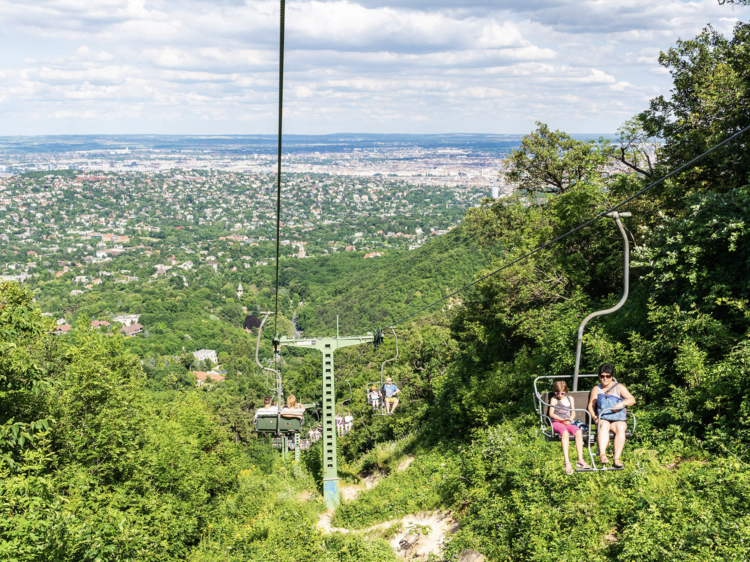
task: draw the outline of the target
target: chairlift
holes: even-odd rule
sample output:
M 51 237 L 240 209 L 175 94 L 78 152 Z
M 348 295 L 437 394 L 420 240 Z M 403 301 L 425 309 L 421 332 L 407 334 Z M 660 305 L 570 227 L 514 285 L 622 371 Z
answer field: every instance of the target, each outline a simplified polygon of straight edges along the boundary
M 266 374 L 266 387 L 270 392 L 272 397 L 276 396 L 277 411 L 258 412 L 255 423 L 255 429 L 260 434 L 270 434 L 279 437 L 297 433 L 301 430 L 302 422 L 302 415 L 295 413 L 282 411 L 284 396 L 280 370 L 263 366 L 258 357 L 263 326 L 271 314 L 269 311 L 264 317 L 258 330 L 255 359 L 257 364 Z M 277 333 L 273 340 L 274 350 L 274 358 L 277 359 L 280 340 Z M 278 359 L 274 362 L 278 365 Z
M 580 378 L 597 378 L 598 374 L 579 374 L 583 333 L 586 324 L 595 317 L 611 314 L 619 310 L 626 302 L 629 292 L 629 242 L 620 218 L 632 216 L 630 212 L 610 212 L 606 216 L 614 219 L 623 238 L 624 258 L 624 271 L 623 294 L 621 300 L 612 308 L 594 312 L 585 317 L 579 328 L 578 333 L 575 368 L 573 375 L 539 376 L 534 381 L 534 390 L 533 399 L 536 412 L 539 416 L 541 433 L 547 441 L 561 441 L 561 435 L 555 433 L 552 427 L 552 420 L 548 414 L 552 406 L 550 401 L 553 396 L 552 391 L 544 392 L 540 391 L 539 386 L 541 380 L 549 383 L 559 380 L 572 379 L 572 391 L 566 395 L 574 400 L 575 405 L 584 404 L 588 406 L 591 391 L 578 391 L 578 383 Z M 583 435 L 591 460 L 591 469 L 576 467 L 576 472 L 589 472 L 622 470 L 622 467 L 597 466 L 592 449 L 592 444 L 596 444 L 599 430 L 599 422 L 594 426 L 587 408 L 575 408 L 575 422 L 581 422 L 583 426 Z M 636 418 L 629 410 L 627 414 L 632 420 L 632 426 L 626 430 L 626 439 L 630 438 L 636 431 Z M 609 408 L 600 412 L 599 418 L 601 421 L 601 415 L 614 411 Z M 614 439 L 614 433 L 610 430 L 610 439 Z
M 384 372 L 384 367 L 386 363 L 394 361 L 399 357 L 399 352 L 397 335 L 394 327 L 392 325 L 390 328 L 394 336 L 396 347 L 396 353 L 394 357 L 386 360 L 381 364 L 380 379 L 379 385 L 375 382 L 370 382 L 366 384 L 365 395 L 368 398 L 372 387 L 377 385 L 377 391 L 379 395 L 379 405 L 377 411 L 374 415 L 379 416 L 384 416 L 388 415 L 385 408 L 385 397 L 382 389 L 385 383 Z M 378 345 L 384 341 L 383 329 L 378 329 L 375 333 L 374 345 Z

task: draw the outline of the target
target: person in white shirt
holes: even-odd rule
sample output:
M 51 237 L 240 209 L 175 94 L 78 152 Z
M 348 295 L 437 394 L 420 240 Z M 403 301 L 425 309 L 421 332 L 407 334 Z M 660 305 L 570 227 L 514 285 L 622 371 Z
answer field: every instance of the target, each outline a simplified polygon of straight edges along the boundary
M 258 415 L 260 413 L 268 413 L 272 412 L 275 413 L 279 411 L 276 406 L 272 405 L 272 400 L 270 396 L 264 396 L 264 406 L 256 411 L 254 417 L 254 422 L 257 421 Z
M 368 394 L 368 398 L 374 411 L 377 411 L 379 408 L 379 404 L 381 396 L 380 393 L 375 385 L 373 385 L 370 392 Z
M 343 435 L 344 427 L 343 422 L 343 418 L 341 414 L 337 414 L 335 420 L 336 418 L 336 423 L 337 435 L 340 437 L 344 436 Z
M 346 416 L 344 418 L 344 430 L 346 434 L 349 434 L 352 429 L 353 425 L 353 420 L 354 420 L 353 416 L 351 412 L 347 412 Z

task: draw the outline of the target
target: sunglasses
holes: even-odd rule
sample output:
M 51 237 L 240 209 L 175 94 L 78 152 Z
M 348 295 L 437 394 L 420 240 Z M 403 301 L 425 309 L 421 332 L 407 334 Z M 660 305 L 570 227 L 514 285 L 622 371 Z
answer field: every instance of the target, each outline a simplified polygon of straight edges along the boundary
M 605 379 L 608 378 L 612 378 L 612 375 L 608 374 L 601 374 L 603 375 L 599 375 L 599 378 Z
M 564 396 L 568 393 L 564 392 L 555 392 L 556 395 L 560 396 Z

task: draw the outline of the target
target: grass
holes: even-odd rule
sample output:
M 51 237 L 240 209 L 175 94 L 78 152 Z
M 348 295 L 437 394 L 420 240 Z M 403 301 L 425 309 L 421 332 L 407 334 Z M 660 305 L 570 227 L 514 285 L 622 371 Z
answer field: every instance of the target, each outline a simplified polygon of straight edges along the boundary
M 447 458 L 439 451 L 417 452 L 416 459 L 406 471 L 393 471 L 373 488 L 361 492 L 354 502 L 345 502 L 337 509 L 332 522 L 335 526 L 353 529 L 362 529 L 380 523 L 397 519 L 409 514 L 437 509 L 445 505 L 443 494 L 448 481 L 453 481 L 457 466 L 455 458 Z M 373 450 L 362 463 L 370 468 L 381 455 L 390 462 L 379 465 L 383 468 L 397 466 L 398 461 L 404 457 L 403 449 L 399 455 L 392 454 L 403 447 L 398 442 L 384 447 L 378 452 Z

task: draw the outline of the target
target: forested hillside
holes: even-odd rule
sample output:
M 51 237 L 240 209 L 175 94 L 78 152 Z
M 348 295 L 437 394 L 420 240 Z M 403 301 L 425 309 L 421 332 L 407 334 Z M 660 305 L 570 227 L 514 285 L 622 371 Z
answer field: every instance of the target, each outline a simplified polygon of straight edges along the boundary
M 352 492 L 323 526 L 320 443 L 303 453 L 300 465 L 285 461 L 252 431 L 252 414 L 267 388 L 252 360 L 254 334 L 228 328 L 213 337 L 232 343 L 226 382 L 195 387 L 186 362 L 145 355 L 149 337 L 136 344 L 89 329 L 87 316 L 62 338 L 51 334 L 53 320 L 42 317 L 30 291 L 13 282 L 0 284 L 0 556 L 7 560 L 374 561 L 395 560 L 402 547 L 390 540 L 426 541 L 436 529 L 404 523 L 404 516 L 426 511 L 450 514 L 454 523 L 430 560 L 457 560 L 464 549 L 476 550 L 489 560 L 570 561 L 743 561 L 750 557 L 750 167 L 749 132 L 629 203 L 625 222 L 633 249 L 630 297 L 619 313 L 591 321 L 584 337 L 582 371 L 591 372 L 606 361 L 636 398 L 637 429 L 625 446 L 623 471 L 565 474 L 559 442 L 544 442 L 532 404 L 532 381 L 540 375 L 572 375 L 577 330 L 583 316 L 616 303 L 622 290 L 622 241 L 612 219 L 604 219 L 480 282 L 452 303 L 398 326 L 399 358 L 383 367 L 403 391 L 394 416 L 375 416 L 365 400 L 365 384 L 380 381 L 381 362 L 395 356 L 395 340 L 387 329 L 384 345 L 351 347 L 335 354 L 338 406 L 356 415 L 353 432 L 339 439 L 339 475 Z M 577 141 L 540 123 L 508 160 L 507 178 L 519 187 L 513 196 L 470 209 L 462 227 L 417 251 L 394 257 L 355 273 L 307 270 L 302 278 L 284 270 L 288 285 L 319 275 L 325 282 L 308 283 L 309 299 L 299 318 L 306 331 L 330 333 L 337 313 L 345 330 L 384 326 L 472 276 L 476 279 L 607 210 L 750 124 L 750 26 L 739 22 L 728 39 L 710 30 L 661 54 L 660 63 L 675 79 L 670 98 L 660 97 L 622 127 L 620 143 Z M 306 402 L 320 399 L 320 355 L 283 348 L 281 369 L 286 391 Z M 218 320 L 202 318 L 196 307 L 194 324 L 220 322 L 226 299 L 206 293 L 205 305 Z M 317 425 L 314 412 L 307 412 L 305 431 Z M 270 358 L 269 328 L 260 353 Z M 153 320 L 172 331 L 172 320 Z
M 333 280 L 324 278 L 328 285 L 316 284 L 314 275 L 309 282 L 309 288 L 306 292 L 313 296 L 313 300 L 299 312 L 299 328 L 310 334 L 332 334 L 335 330 L 336 316 L 340 316 L 341 333 L 362 333 L 375 327 L 388 325 L 405 316 L 416 312 L 426 305 L 443 297 L 471 281 L 474 275 L 487 261 L 488 249 L 475 244 L 476 237 L 468 234 L 462 225 L 448 233 L 409 253 L 402 253 L 376 268 L 364 269 L 360 271 L 344 272 Z M 293 271 L 289 273 L 290 278 L 296 275 L 310 277 L 310 271 L 306 268 L 297 273 Z M 460 301 L 460 297 L 446 302 L 444 308 L 450 308 Z

